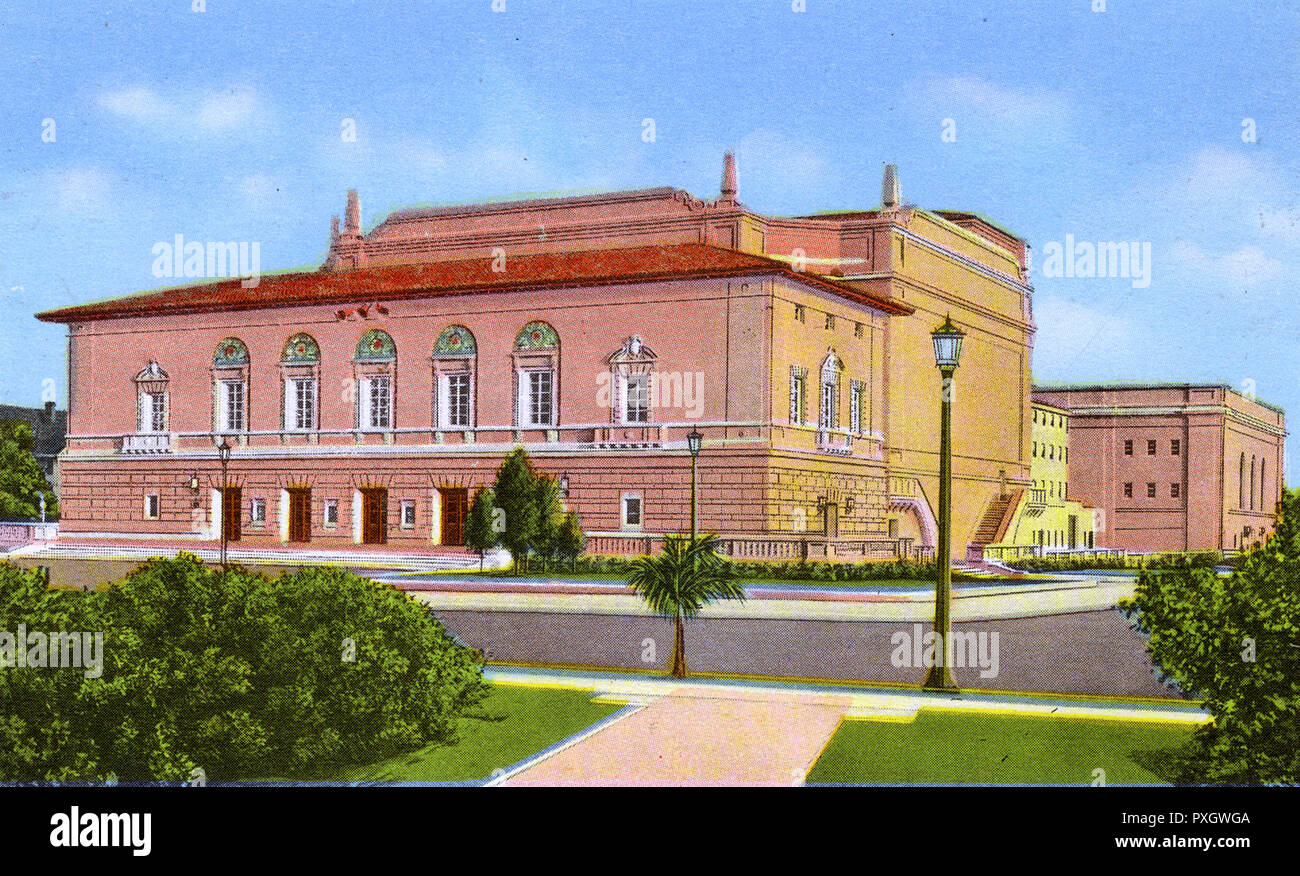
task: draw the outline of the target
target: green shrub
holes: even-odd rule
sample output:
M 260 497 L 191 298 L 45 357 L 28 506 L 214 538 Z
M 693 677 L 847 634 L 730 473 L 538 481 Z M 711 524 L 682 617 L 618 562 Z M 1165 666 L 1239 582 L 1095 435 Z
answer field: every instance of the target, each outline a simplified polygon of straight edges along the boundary
M 236 567 L 225 574 L 205 568 L 190 554 L 144 564 L 116 585 L 99 592 L 45 591 L 30 573 L 0 566 L 0 629 L 103 631 L 105 656 L 102 677 L 91 680 L 75 669 L 0 671 L 0 780 L 119 778 L 125 780 L 186 780 L 200 767 L 209 780 L 322 775 L 338 765 L 376 760 L 453 736 L 458 715 L 483 696 L 481 669 L 472 651 L 455 643 L 426 608 L 406 595 L 335 568 L 313 568 L 272 580 Z
M 1202 701 L 1215 720 L 1197 733 L 1196 746 L 1182 762 L 1185 782 L 1300 783 L 1300 490 L 1283 494 L 1277 530 L 1266 544 L 1244 556 L 1230 579 L 1219 578 L 1208 565 L 1208 555 L 1141 572 L 1133 599 L 1120 603 L 1136 628 L 1149 638 L 1149 653 L 1162 674 Z

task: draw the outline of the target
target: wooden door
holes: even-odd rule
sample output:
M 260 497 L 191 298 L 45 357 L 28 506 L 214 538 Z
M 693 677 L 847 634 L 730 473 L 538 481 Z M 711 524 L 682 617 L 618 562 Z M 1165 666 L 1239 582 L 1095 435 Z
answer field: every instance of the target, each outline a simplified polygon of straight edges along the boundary
M 242 492 L 240 488 L 227 486 L 221 491 L 222 503 L 221 518 L 225 539 L 229 542 L 239 541 L 241 533 L 241 522 Z
M 370 544 L 385 544 L 387 528 L 387 488 L 370 488 L 362 491 L 362 501 L 363 543 Z
M 289 496 L 289 541 L 294 542 L 309 543 L 311 534 L 311 488 L 290 488 L 288 492 Z
M 469 505 L 467 488 L 440 488 L 441 506 L 441 545 L 462 546 L 464 542 L 464 525 Z

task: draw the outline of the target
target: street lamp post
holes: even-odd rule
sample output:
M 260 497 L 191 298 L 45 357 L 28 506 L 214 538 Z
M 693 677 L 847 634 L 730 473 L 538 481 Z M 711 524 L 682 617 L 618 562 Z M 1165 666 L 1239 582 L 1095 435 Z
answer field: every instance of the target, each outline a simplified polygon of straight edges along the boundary
M 701 448 L 703 437 L 701 433 L 693 429 L 687 436 L 687 443 L 691 458 L 691 491 L 690 530 L 692 543 L 694 543 L 697 537 L 698 502 L 697 497 L 697 458 Z
M 42 524 L 46 523 L 46 501 L 43 492 L 38 494 L 39 498 L 39 505 L 41 521 Z
M 959 362 L 964 333 L 954 325 L 949 315 L 932 333 L 936 363 L 942 377 L 940 458 L 938 504 L 938 541 L 936 551 L 937 578 L 936 583 L 934 631 L 937 635 L 935 662 L 929 669 L 922 687 L 928 690 L 954 690 L 958 687 L 952 677 L 949 665 L 951 622 L 951 571 L 950 567 L 951 539 L 951 406 L 955 388 L 954 374 Z
M 222 569 L 223 583 L 227 568 L 227 545 L 228 523 L 226 519 L 227 507 L 225 500 L 227 484 L 227 466 L 232 447 L 227 438 L 223 438 L 217 449 L 219 457 L 221 473 L 220 499 L 221 505 L 220 523 L 221 529 L 220 563 Z

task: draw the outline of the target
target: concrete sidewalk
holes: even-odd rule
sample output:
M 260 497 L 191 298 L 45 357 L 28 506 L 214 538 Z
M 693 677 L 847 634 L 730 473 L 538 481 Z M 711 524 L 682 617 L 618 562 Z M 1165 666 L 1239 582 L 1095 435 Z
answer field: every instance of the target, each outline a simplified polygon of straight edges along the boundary
M 723 601 L 709 605 L 700 612 L 700 618 L 731 618 L 927 622 L 934 617 L 934 592 L 882 593 L 877 598 L 847 589 L 841 596 L 821 589 L 807 595 L 790 590 L 741 601 Z M 954 621 L 1025 617 L 1104 610 L 1114 607 L 1120 598 L 1132 595 L 1135 579 L 1098 577 L 1045 585 L 967 588 L 954 591 L 952 615 Z M 532 586 L 472 590 L 464 588 L 415 591 L 416 597 L 436 610 L 460 611 L 541 612 L 546 613 L 647 616 L 653 614 L 634 593 L 575 581 L 572 587 L 558 589 Z
M 1049 715 L 1058 720 L 1084 719 L 1200 725 L 1209 719 L 1199 708 L 1175 704 L 1109 702 L 1063 697 L 1023 697 L 858 689 L 818 685 L 729 683 L 714 679 L 680 679 L 573 672 L 491 668 L 486 675 L 494 683 L 577 688 L 590 691 L 594 699 L 633 706 L 622 716 L 515 766 L 488 784 L 512 786 L 549 785 L 800 785 L 843 720 L 909 722 L 926 708 L 1005 714 Z

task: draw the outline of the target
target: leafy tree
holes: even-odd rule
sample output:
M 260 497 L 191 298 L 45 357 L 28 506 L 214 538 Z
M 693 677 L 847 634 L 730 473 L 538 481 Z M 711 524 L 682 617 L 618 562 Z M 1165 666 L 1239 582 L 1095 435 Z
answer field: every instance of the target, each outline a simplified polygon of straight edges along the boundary
M 465 526 L 465 544 L 480 553 L 480 571 L 483 571 L 484 553 L 501 544 L 501 534 L 496 527 L 495 491 L 491 487 L 481 489 L 477 492 L 467 515 Z
M 557 480 L 545 474 L 537 473 L 534 479 L 534 499 L 537 509 L 537 530 L 532 542 L 532 547 L 543 559 L 543 573 L 546 568 L 546 560 L 558 557 L 560 553 L 559 535 L 565 512 L 559 496 L 559 484 Z
M 556 540 L 556 548 L 558 556 L 568 560 L 572 570 L 578 556 L 582 553 L 585 547 L 585 537 L 579 517 L 576 512 L 569 510 L 564 515 L 559 527 Z
M 684 678 L 687 672 L 684 637 L 684 621 L 698 614 L 702 607 L 718 599 L 745 599 L 743 587 L 737 583 L 733 565 L 718 554 L 715 534 L 705 534 L 694 539 L 673 535 L 666 536 L 662 552 L 658 556 L 638 558 L 629 582 L 650 609 L 674 621 L 674 642 L 671 673 L 673 677 Z
M 1198 731 L 1195 748 L 1181 763 L 1183 781 L 1270 783 L 1300 783 L 1300 491 L 1287 491 L 1279 502 L 1276 532 L 1264 545 L 1244 556 L 1235 572 L 1225 580 L 1206 567 L 1142 571 L 1132 600 L 1121 602 L 1121 607 L 1149 639 L 1149 653 L 1161 672 L 1183 689 L 1201 699 L 1215 721 Z
M 482 698 L 482 676 L 473 652 L 454 641 L 425 607 L 403 593 L 332 567 L 310 568 L 272 580 L 235 566 L 225 576 L 183 553 L 173 559 L 153 559 L 104 592 L 48 591 L 38 576 L 0 565 L 0 629 L 102 631 L 104 636 L 102 676 L 90 679 L 76 669 L 6 669 L 0 676 L 0 780 L 80 779 L 187 780 L 198 767 L 211 779 L 325 776 L 341 765 L 373 761 L 453 736 L 458 715 Z
M 46 502 L 47 516 L 58 516 L 57 500 L 33 454 L 35 439 L 30 424 L 22 420 L 0 421 L 0 518 L 35 518 L 39 516 L 39 496 L 44 495 Z
M 498 471 L 494 487 L 495 501 L 505 514 L 504 530 L 501 534 L 501 541 L 511 553 L 517 571 L 520 567 L 521 559 L 525 560 L 538 533 L 539 521 L 538 507 L 536 502 L 535 473 L 526 451 L 520 446 L 508 454 Z

